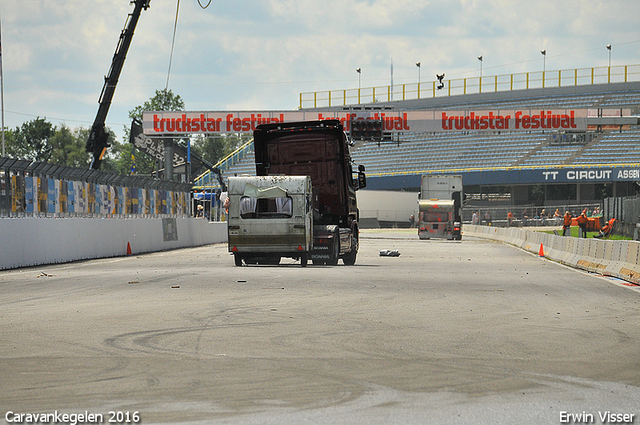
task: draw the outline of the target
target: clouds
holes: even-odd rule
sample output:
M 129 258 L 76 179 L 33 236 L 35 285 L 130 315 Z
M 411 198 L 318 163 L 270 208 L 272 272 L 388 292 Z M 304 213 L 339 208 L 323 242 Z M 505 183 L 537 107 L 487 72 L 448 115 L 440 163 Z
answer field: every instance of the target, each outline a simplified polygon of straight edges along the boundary
M 607 64 L 606 44 L 612 43 L 613 64 L 638 64 L 640 3 L 621 0 L 602 1 L 586 0 L 515 2 L 508 0 L 469 0 L 447 1 L 405 0 L 256 0 L 214 1 L 203 11 L 195 0 L 182 0 L 169 87 L 183 98 L 189 110 L 252 109 L 296 109 L 300 92 L 358 87 L 356 68 L 361 67 L 362 87 L 389 84 L 392 57 L 396 84 L 416 82 L 416 61 L 422 62 L 422 82 L 433 80 L 436 72 L 446 72 L 448 77 L 477 76 L 477 55 L 483 55 L 484 75 L 538 70 L 542 65 L 541 49 L 547 49 L 547 70 L 602 66 Z M 11 128 L 37 116 L 88 127 L 96 114 L 98 97 L 127 16 L 133 9 L 127 0 L 4 0 L 1 6 L 6 123 Z M 176 7 L 176 0 L 152 0 L 149 9 L 142 12 L 107 121 L 119 134 L 128 121 L 127 112 L 152 97 L 156 89 L 165 88 Z

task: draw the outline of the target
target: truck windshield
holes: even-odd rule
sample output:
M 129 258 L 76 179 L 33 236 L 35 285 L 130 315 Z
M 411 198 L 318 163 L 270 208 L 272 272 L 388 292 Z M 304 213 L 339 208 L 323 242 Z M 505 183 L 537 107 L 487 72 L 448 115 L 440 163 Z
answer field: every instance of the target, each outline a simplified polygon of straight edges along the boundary
M 288 218 L 292 217 L 292 197 L 262 198 L 255 198 L 247 196 L 240 197 L 240 215 L 242 219 L 259 218 Z
M 452 220 L 452 212 L 435 211 L 431 210 L 432 211 L 420 211 L 419 216 L 419 221 L 424 222 L 446 222 Z

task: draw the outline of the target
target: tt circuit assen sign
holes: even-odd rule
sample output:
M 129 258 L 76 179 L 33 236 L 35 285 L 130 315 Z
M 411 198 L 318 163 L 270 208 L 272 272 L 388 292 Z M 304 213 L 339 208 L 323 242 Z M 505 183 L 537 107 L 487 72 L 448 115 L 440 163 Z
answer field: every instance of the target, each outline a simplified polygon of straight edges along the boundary
M 350 131 L 351 120 L 363 120 L 370 119 L 381 120 L 384 126 L 383 131 L 396 133 L 411 132 L 499 131 L 530 131 L 534 130 L 565 131 L 587 131 L 587 109 L 562 109 L 560 110 L 506 110 L 484 111 L 334 111 L 241 111 L 187 112 L 143 112 L 143 130 L 145 135 L 157 136 L 196 134 L 247 133 L 254 131 L 259 124 L 337 119 L 341 121 L 346 131 Z
M 602 183 L 633 181 L 640 181 L 640 167 L 634 166 L 611 166 L 613 167 L 536 169 L 476 170 L 456 170 L 455 175 L 462 175 L 465 186 L 474 185 L 518 185 L 541 184 L 569 184 Z M 371 190 L 392 190 L 401 187 L 420 187 L 420 174 L 409 175 L 369 175 L 367 177 L 367 188 Z M 446 171 L 442 171 L 437 174 L 447 173 Z
M 640 181 L 640 166 L 614 166 L 551 168 L 542 169 L 538 168 L 495 170 L 488 171 L 482 170 L 471 170 L 467 172 L 460 172 L 463 176 L 466 185 L 483 184 L 509 185 L 514 184 L 559 184 L 600 183 L 634 181 Z
M 547 182 L 576 182 L 587 181 L 591 182 L 606 181 L 636 181 L 640 180 L 640 169 L 634 168 L 620 167 L 622 168 L 577 169 L 555 170 L 546 170 L 541 172 L 542 176 L 542 181 Z

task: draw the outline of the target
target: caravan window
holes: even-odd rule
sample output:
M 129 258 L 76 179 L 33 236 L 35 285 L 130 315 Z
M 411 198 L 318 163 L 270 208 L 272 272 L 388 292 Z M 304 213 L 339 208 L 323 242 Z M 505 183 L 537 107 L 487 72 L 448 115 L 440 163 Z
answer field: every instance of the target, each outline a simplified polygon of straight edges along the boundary
M 255 218 L 288 218 L 292 217 L 292 206 L 293 202 L 291 197 L 263 198 L 255 198 L 247 196 L 240 197 L 240 215 L 242 219 Z

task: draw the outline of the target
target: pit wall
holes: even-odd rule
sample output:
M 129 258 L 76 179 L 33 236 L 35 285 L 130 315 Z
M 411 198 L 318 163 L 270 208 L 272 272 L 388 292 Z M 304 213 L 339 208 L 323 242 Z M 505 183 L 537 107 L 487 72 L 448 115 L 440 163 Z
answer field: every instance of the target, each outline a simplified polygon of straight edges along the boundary
M 81 260 L 124 256 L 128 254 L 129 246 L 133 255 L 137 254 L 226 242 L 227 238 L 227 222 L 209 222 L 205 219 L 185 218 L 143 218 L 121 219 L 71 218 L 6 218 L 0 219 L 0 270 Z
M 640 284 L 640 241 L 614 241 L 591 238 L 564 237 L 540 232 L 536 232 L 519 228 L 501 228 L 486 226 L 463 225 L 464 236 L 473 236 L 491 239 L 514 245 L 532 253 L 539 254 L 541 246 L 545 257 L 569 266 L 604 275 L 616 277 L 635 284 Z

